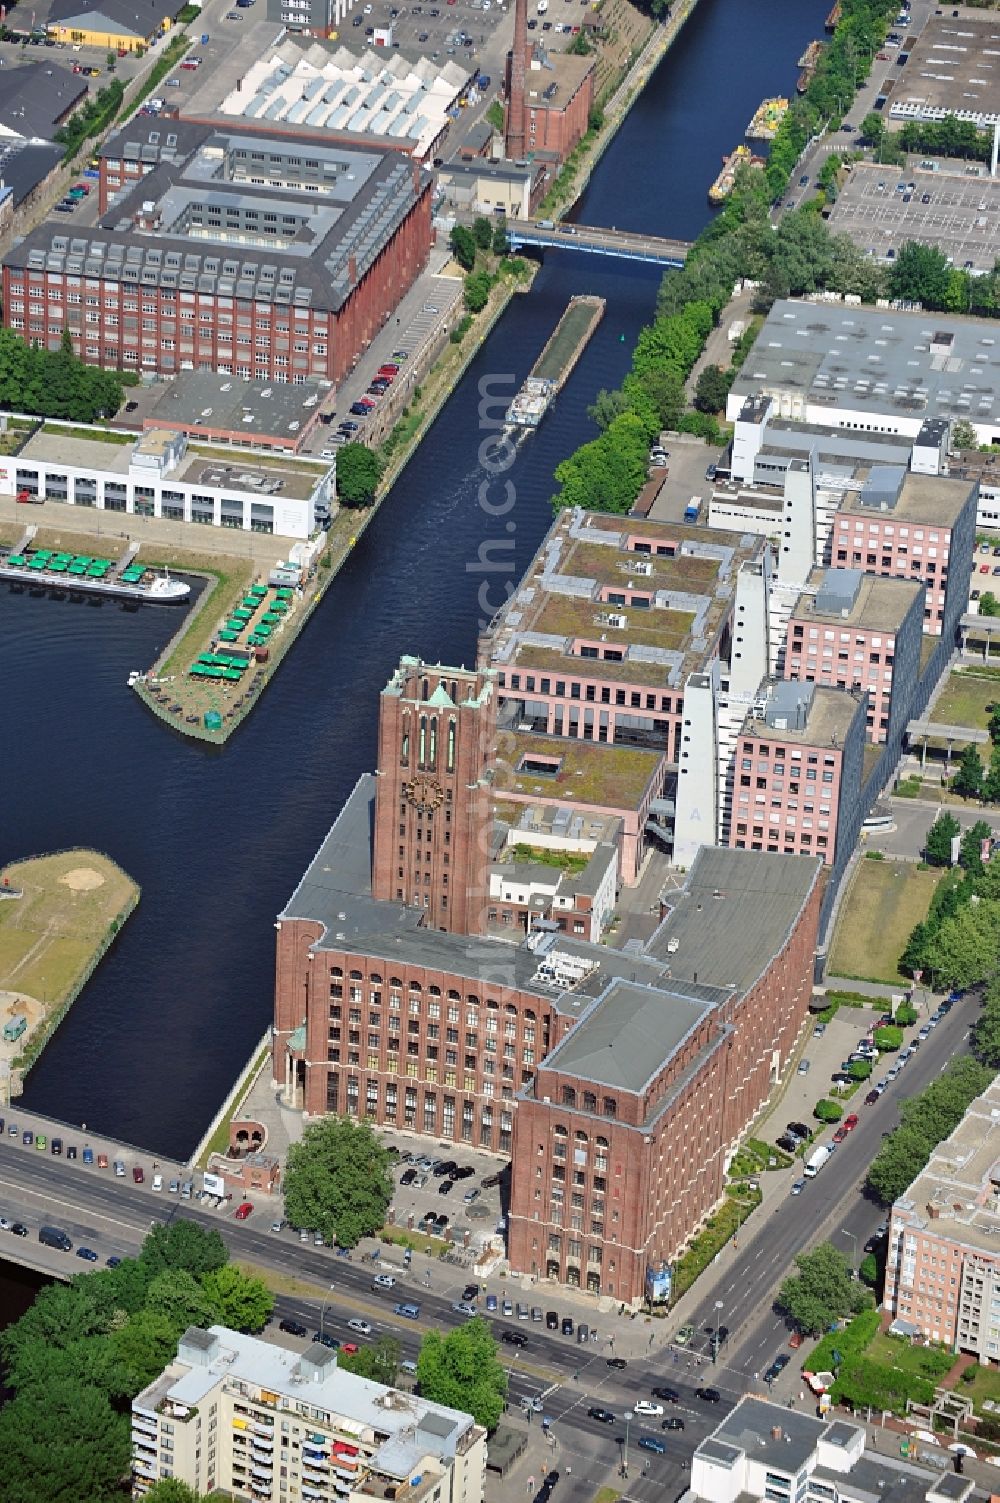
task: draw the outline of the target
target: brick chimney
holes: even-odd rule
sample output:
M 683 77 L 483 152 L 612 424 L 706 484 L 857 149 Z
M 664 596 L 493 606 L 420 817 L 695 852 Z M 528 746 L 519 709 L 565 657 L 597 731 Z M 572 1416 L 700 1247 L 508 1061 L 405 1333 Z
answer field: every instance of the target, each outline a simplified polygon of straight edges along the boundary
M 505 147 L 506 155 L 509 160 L 519 160 L 525 156 L 526 148 L 525 121 L 525 77 L 527 46 L 527 0 L 515 0 L 514 34 L 511 56 Z

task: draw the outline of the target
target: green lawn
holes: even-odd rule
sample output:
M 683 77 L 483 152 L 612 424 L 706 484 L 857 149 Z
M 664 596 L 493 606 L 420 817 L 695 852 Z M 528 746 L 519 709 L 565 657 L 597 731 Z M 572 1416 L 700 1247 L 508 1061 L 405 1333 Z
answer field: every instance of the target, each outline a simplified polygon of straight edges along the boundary
M 956 1360 L 952 1354 L 938 1346 L 913 1345 L 902 1339 L 879 1333 L 874 1338 L 865 1351 L 865 1356 L 875 1362 L 926 1378 L 937 1382 L 950 1371 Z
M 987 704 L 1000 703 L 1000 675 L 993 677 L 979 677 L 965 673 L 952 671 L 942 693 L 934 706 L 931 717 L 934 723 L 964 726 L 986 730 L 989 718 Z
M 863 861 L 859 864 L 849 892 L 838 919 L 831 952 L 829 971 L 831 975 L 894 984 L 908 981 L 898 972 L 898 959 L 915 924 L 926 916 L 931 896 L 940 878 L 940 871 L 920 871 L 913 864 L 887 862 Z
M 977 1412 L 981 1412 L 984 1399 L 989 1399 L 996 1403 L 1000 1402 L 1000 1369 L 979 1366 L 976 1370 L 976 1375 L 971 1384 L 961 1381 L 955 1385 L 955 1390 L 958 1395 L 972 1399 Z

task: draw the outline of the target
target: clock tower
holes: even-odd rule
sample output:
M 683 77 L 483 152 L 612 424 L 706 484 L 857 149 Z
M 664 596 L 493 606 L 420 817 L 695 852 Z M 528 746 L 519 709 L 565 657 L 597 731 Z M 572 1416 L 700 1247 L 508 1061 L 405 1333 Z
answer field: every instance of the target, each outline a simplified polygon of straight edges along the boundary
M 372 885 L 374 897 L 401 902 L 424 909 L 428 927 L 466 935 L 486 932 L 492 828 L 492 780 L 496 735 L 496 687 L 493 671 L 448 668 L 405 656 L 380 696 L 379 736 Z

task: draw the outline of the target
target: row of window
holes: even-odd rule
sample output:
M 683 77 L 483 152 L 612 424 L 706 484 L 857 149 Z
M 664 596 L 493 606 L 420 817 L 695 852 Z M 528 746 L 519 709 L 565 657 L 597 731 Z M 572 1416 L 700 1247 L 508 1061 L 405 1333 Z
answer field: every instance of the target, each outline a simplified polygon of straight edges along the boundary
M 512 690 L 596 702 L 671 712 L 675 709 L 673 696 L 622 690 L 612 690 L 607 686 L 584 684 L 575 680 L 555 679 L 545 676 L 536 678 L 534 674 L 509 673 L 500 672 L 500 687 Z M 598 650 L 581 648 L 580 655 L 598 657 Z M 683 700 L 677 699 L 676 710 L 680 711 Z

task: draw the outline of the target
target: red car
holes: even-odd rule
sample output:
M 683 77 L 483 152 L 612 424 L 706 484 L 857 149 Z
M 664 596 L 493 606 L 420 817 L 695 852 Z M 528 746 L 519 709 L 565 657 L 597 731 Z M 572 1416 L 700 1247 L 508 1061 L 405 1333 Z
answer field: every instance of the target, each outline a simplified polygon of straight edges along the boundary
M 857 1113 L 851 1113 L 844 1120 L 842 1126 L 845 1133 L 851 1132 L 858 1124 L 859 1119 Z
M 140 1184 L 144 1183 L 144 1171 L 142 1167 L 137 1165 L 133 1167 L 133 1179 L 136 1184 Z
M 252 1213 L 254 1209 L 253 1204 L 248 1201 L 244 1201 L 237 1209 L 234 1214 L 234 1218 L 241 1221 L 245 1221 Z
M 343 1354 L 352 1355 L 357 1354 L 359 1350 L 358 1344 L 351 1342 L 345 1342 L 340 1345 L 340 1350 Z
M 842 1125 L 836 1129 L 833 1135 L 833 1142 L 839 1144 L 843 1142 L 847 1135 L 847 1129 Z

